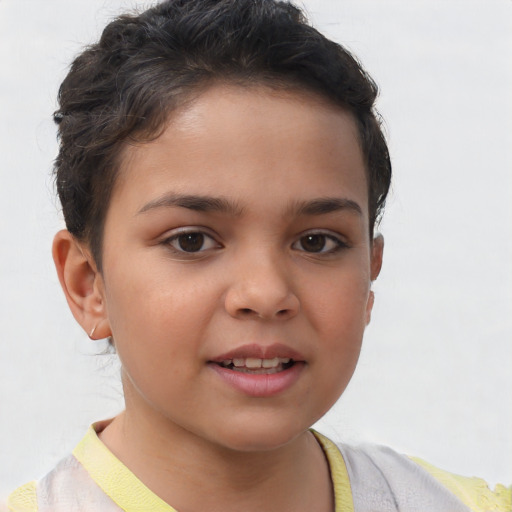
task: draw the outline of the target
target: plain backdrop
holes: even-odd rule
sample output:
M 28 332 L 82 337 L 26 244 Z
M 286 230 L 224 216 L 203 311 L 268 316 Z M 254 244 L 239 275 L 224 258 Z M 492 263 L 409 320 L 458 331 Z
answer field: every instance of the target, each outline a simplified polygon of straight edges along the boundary
M 382 89 L 378 106 L 384 118 L 396 176 L 382 228 L 386 241 L 384 270 L 375 286 L 376 306 L 356 375 L 338 404 L 316 427 L 339 441 L 380 443 L 423 458 L 449 471 L 508 484 L 512 482 L 512 4 L 511 0 L 404 0 L 398 1 L 338 0 L 309 0 L 303 3 L 317 27 L 355 52 Z M 51 115 L 56 107 L 56 92 L 71 60 L 83 45 L 94 41 L 107 20 L 120 11 L 151 3 L 125 0 L 0 0 L 0 494 L 43 474 L 73 448 L 91 422 L 114 415 L 123 408 L 117 363 L 112 357 L 99 355 L 104 345 L 91 342 L 71 318 L 58 284 L 49 252 L 53 233 L 63 226 L 50 172 L 57 148 Z

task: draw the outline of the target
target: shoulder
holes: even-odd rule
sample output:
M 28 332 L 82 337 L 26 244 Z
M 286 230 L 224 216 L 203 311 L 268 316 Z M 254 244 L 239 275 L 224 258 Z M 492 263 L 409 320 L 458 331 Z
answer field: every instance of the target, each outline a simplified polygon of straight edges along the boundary
M 416 457 L 411 457 L 412 460 L 427 471 L 453 493 L 470 506 L 471 510 L 480 511 L 487 511 L 512 512 L 512 486 L 507 487 L 498 483 L 492 491 L 489 487 L 486 481 L 480 478 L 460 476 L 440 469 Z
M 493 492 L 482 479 L 466 478 L 443 471 L 419 459 L 405 456 L 387 447 L 372 445 L 354 447 L 342 444 L 338 446 L 345 462 L 351 485 L 355 510 L 366 510 L 380 502 L 380 510 L 388 510 L 381 505 L 385 502 L 389 502 L 389 510 L 431 510 L 451 512 L 486 512 L 490 511 L 503 512 L 512 512 L 512 489 L 497 485 Z
M 37 512 L 36 481 L 32 481 L 16 489 L 9 497 L 5 508 L 0 508 L 0 511 L 4 512 L 5 510 L 17 512 Z

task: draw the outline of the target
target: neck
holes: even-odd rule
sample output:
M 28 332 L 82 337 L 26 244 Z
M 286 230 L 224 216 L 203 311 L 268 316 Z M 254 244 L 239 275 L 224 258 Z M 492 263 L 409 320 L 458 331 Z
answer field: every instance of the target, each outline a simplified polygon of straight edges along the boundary
M 100 435 L 103 442 L 145 485 L 166 502 L 181 512 L 195 512 L 206 509 L 212 512 L 252 511 L 310 511 L 329 512 L 335 509 L 329 469 L 322 450 L 313 435 L 308 430 L 283 446 L 265 451 L 239 451 L 230 449 L 204 439 L 162 418 L 135 414 L 127 407 L 126 411 L 117 417 Z

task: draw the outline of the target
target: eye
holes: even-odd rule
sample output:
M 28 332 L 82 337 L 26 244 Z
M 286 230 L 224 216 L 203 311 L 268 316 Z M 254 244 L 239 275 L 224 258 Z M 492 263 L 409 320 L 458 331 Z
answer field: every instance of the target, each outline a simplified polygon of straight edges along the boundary
M 323 233 L 314 232 L 312 233 L 308 233 L 300 237 L 292 246 L 295 249 L 301 250 L 310 253 L 334 253 L 341 249 L 346 248 L 348 245 L 336 236 Z
M 166 239 L 163 243 L 170 246 L 174 249 L 179 252 L 192 253 L 196 253 L 219 247 L 219 244 L 210 236 L 202 232 L 196 231 L 190 231 L 186 232 L 181 232 Z

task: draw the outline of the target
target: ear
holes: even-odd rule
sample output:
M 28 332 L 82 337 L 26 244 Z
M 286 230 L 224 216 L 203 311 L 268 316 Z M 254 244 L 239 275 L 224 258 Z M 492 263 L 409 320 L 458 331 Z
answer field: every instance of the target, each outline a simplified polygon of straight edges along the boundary
M 370 277 L 372 282 L 377 279 L 381 269 L 383 259 L 384 239 L 381 234 L 377 234 L 372 241 L 371 252 L 370 259 L 371 257 L 370 266 Z M 366 310 L 366 324 L 369 325 L 371 318 L 371 314 L 375 299 L 374 292 L 370 289 Z
M 107 338 L 112 334 L 108 318 L 104 296 L 104 287 L 102 275 L 98 270 L 90 252 L 85 246 L 79 242 L 65 229 L 57 233 L 54 238 L 52 252 L 60 283 L 73 316 L 82 327 L 91 339 Z

